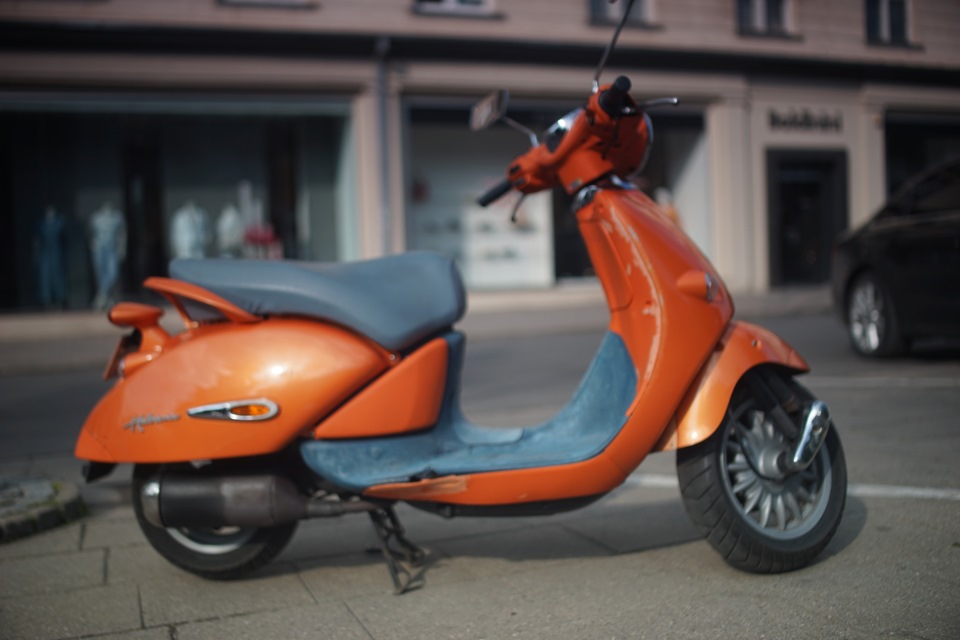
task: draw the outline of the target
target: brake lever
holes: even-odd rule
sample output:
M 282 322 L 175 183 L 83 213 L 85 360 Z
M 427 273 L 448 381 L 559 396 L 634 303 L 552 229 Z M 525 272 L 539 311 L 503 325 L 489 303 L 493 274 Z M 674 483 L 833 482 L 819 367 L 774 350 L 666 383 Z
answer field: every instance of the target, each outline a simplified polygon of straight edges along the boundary
M 637 106 L 640 109 L 646 110 L 651 108 L 655 108 L 663 106 L 677 106 L 680 100 L 676 97 L 669 97 L 667 98 L 661 98 L 648 100 Z
M 524 201 L 528 194 L 521 194 L 521 197 L 517 201 L 513 208 L 511 213 L 510 220 L 512 224 L 517 224 L 517 217 L 519 209 L 522 205 Z

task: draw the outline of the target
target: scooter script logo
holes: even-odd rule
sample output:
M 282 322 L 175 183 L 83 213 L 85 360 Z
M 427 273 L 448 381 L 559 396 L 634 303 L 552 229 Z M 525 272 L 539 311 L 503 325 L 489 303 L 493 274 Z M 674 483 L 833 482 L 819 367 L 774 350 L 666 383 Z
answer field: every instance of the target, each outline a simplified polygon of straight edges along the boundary
M 122 426 L 122 429 L 131 431 L 133 433 L 144 433 L 146 426 L 154 425 L 167 422 L 178 421 L 181 415 L 175 414 L 156 416 L 152 414 L 148 414 L 145 416 L 136 416 Z

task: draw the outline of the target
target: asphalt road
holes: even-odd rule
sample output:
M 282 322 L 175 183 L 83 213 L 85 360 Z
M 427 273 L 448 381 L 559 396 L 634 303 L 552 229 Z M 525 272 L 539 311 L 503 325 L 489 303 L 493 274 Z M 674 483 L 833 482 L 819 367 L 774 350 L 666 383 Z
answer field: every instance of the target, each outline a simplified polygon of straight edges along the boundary
M 728 569 L 691 527 L 673 486 L 673 455 L 653 454 L 627 485 L 596 505 L 570 515 L 512 522 L 459 519 L 449 522 L 406 510 L 411 537 L 439 547 L 447 560 L 430 572 L 426 589 L 400 598 L 363 591 L 363 579 L 386 580 L 378 563 L 346 554 L 361 530 L 348 523 L 306 523 L 265 581 L 299 595 L 305 585 L 313 600 L 286 600 L 275 590 L 277 605 L 240 607 L 237 602 L 266 597 L 261 586 L 224 587 L 187 579 L 161 562 L 144 567 L 142 540 L 125 511 L 81 530 L 79 557 L 95 556 L 97 533 L 107 531 L 118 540 L 103 542 L 111 573 L 95 585 L 121 598 L 128 580 L 136 582 L 140 619 L 128 623 L 141 630 L 115 637 L 140 638 L 155 629 L 167 634 L 148 637 L 218 637 L 238 634 L 245 623 L 264 637 L 296 636 L 292 622 L 333 602 L 344 603 L 351 614 L 340 635 L 333 627 L 326 637 L 355 637 L 346 631 L 359 623 L 368 638 L 418 637 L 723 638 L 877 637 L 954 639 L 960 636 L 960 383 L 960 352 L 933 345 L 905 359 L 875 362 L 854 357 L 836 320 L 827 315 L 763 320 L 807 357 L 814 370 L 802 382 L 829 404 L 845 448 L 851 488 L 841 529 L 820 560 L 808 569 L 781 576 L 753 576 Z M 533 424 L 552 415 L 575 388 L 602 336 L 599 332 L 472 340 L 464 373 L 464 410 L 475 421 L 492 425 Z M 61 459 L 70 452 L 81 419 L 105 388 L 96 370 L 0 378 L 0 471 L 17 467 L 24 460 Z M 10 615 L 11 629 L 33 629 L 16 612 L 28 602 L 11 580 L 0 579 L 0 615 Z M 90 496 L 108 506 L 126 502 L 122 476 Z M 51 638 L 95 635 L 100 627 L 78 624 L 75 634 L 47 634 Z M 0 571 L 15 571 L 20 560 L 6 561 L 0 551 Z

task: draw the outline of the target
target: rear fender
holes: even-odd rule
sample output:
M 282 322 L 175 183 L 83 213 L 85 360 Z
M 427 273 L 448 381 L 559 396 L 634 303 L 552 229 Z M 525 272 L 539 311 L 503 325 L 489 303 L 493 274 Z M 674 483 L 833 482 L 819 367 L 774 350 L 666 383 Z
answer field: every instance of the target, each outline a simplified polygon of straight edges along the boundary
M 280 451 L 294 438 L 309 431 L 341 403 L 390 366 L 390 354 L 364 338 L 341 328 L 307 320 L 277 318 L 244 323 L 221 322 L 197 326 L 170 338 L 149 353 L 150 359 L 132 367 L 124 367 L 125 374 L 90 413 L 74 450 L 78 458 L 98 462 L 160 463 L 259 455 Z M 144 356 L 140 351 L 126 357 Z
M 683 399 L 673 419 L 653 451 L 666 451 L 694 445 L 707 439 L 722 423 L 735 387 L 746 372 L 760 365 L 769 364 L 781 366 L 795 373 L 809 372 L 809 365 L 790 345 L 773 333 L 761 327 L 745 322 L 732 322 L 717 349 L 708 360 Z

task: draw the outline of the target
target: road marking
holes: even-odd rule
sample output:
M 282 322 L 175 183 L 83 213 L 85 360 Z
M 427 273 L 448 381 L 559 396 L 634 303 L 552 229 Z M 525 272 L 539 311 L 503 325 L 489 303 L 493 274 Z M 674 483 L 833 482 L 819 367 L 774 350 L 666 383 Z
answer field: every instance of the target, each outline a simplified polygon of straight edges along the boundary
M 901 498 L 909 498 L 960 501 L 960 490 L 919 487 L 912 487 L 884 485 L 854 484 L 848 486 L 848 494 L 860 497 Z
M 817 386 L 836 388 L 861 388 L 865 389 L 882 388 L 918 388 L 947 389 L 960 388 L 960 378 L 948 377 L 871 376 L 861 377 L 825 376 L 811 375 L 800 379 L 801 383 Z
M 848 489 L 848 495 L 859 497 L 884 498 L 903 498 L 937 500 L 960 501 L 960 490 L 925 487 L 917 487 L 865 484 L 849 484 Z M 635 473 L 628 477 L 624 484 L 637 487 L 674 489 L 678 489 L 678 479 L 671 475 Z

